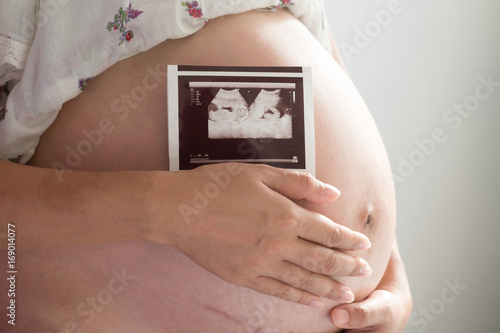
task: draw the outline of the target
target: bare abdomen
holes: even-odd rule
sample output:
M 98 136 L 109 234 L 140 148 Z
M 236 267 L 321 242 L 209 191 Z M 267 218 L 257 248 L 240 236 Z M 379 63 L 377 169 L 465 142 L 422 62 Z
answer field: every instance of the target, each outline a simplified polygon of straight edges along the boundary
M 359 254 L 369 262 L 374 271 L 370 277 L 343 279 L 355 292 L 358 299 L 363 298 L 376 287 L 385 269 L 392 248 L 395 220 L 394 196 L 387 157 L 374 123 L 362 100 L 343 71 L 300 23 L 285 10 L 274 13 L 252 12 L 211 21 L 198 33 L 185 39 L 164 42 L 153 49 L 118 63 L 91 81 L 86 91 L 65 104 L 53 126 L 44 135 L 31 164 L 50 168 L 55 161 L 67 165 L 68 146 L 76 150 L 78 143 L 89 139 L 83 134 L 99 128 L 103 119 L 114 128 L 103 134 L 102 141 L 93 145 L 91 153 L 68 166 L 74 169 L 100 170 L 139 169 L 149 170 L 168 169 L 168 151 L 166 105 L 166 81 L 163 77 L 167 64 L 286 66 L 290 65 L 311 66 L 313 70 L 316 136 L 316 177 L 337 186 L 343 193 L 336 202 L 325 205 L 303 205 L 326 215 L 336 222 L 366 234 L 372 241 L 372 248 Z M 330 332 L 334 329 L 327 314 L 336 303 L 330 302 L 321 310 L 290 303 L 226 283 L 193 263 L 177 250 L 145 241 L 74 248 L 31 251 L 19 255 L 24 274 L 20 278 L 20 319 L 23 314 L 30 325 L 58 332 L 72 326 L 71 332 L 139 332 L 196 332 L 255 332 Z M 147 84 L 150 88 L 144 100 L 136 101 L 131 96 L 134 87 Z

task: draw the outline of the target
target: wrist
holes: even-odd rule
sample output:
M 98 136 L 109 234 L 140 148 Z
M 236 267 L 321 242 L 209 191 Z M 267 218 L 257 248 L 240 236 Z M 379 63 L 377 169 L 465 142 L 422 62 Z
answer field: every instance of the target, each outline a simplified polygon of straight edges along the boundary
M 176 215 L 176 206 L 175 199 L 179 194 L 180 184 L 176 184 L 178 179 L 178 172 L 158 171 L 143 172 L 141 186 L 142 190 L 139 199 L 141 203 L 138 207 L 137 217 L 132 222 L 130 237 L 136 240 L 143 240 L 170 246 L 174 246 L 174 236 L 178 219 Z

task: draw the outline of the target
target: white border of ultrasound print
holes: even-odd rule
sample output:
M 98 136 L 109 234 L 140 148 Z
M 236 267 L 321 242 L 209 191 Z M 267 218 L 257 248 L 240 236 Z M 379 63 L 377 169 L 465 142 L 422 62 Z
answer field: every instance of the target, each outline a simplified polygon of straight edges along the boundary
M 169 148 L 169 171 L 179 171 L 179 114 L 178 91 L 178 76 L 221 76 L 244 77 L 301 77 L 303 80 L 304 117 L 305 149 L 305 169 L 294 169 L 301 171 L 306 171 L 315 176 L 315 149 L 314 112 L 312 82 L 312 72 L 310 67 L 302 67 L 302 72 L 244 72 L 204 71 L 179 71 L 177 65 L 168 65 L 167 93 L 168 99 L 168 126 Z

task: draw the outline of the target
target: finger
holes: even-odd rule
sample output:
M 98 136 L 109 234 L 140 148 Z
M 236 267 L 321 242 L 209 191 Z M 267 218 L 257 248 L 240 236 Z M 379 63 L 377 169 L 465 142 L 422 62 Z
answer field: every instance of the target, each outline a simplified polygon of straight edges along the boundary
M 307 270 L 325 275 L 338 276 L 368 276 L 372 273 L 372 269 L 364 259 L 331 249 L 305 240 L 299 239 L 298 244 L 292 247 L 286 254 L 285 259 Z
M 379 291 L 375 298 L 375 293 L 370 297 L 363 301 L 358 303 L 354 303 L 337 307 L 331 313 L 332 322 L 338 327 L 351 329 L 375 327 L 386 324 L 392 320 L 393 314 L 390 298 L 385 291 Z
M 292 200 L 300 200 L 304 199 L 311 202 L 318 203 L 322 203 L 332 201 L 336 199 L 340 196 L 340 192 L 336 187 L 322 182 L 313 177 L 310 173 L 269 167 L 267 173 L 261 173 L 264 175 L 263 182 L 271 189 Z
M 314 273 L 296 265 L 283 260 L 277 267 L 280 274 L 270 276 L 286 284 L 301 290 L 342 303 L 349 303 L 354 300 L 354 296 L 351 290 L 347 286 L 324 275 L 320 274 Z
M 255 284 L 252 288 L 253 289 L 264 294 L 270 295 L 276 297 L 292 302 L 315 307 L 323 307 L 323 302 L 320 297 L 307 291 L 296 288 L 283 282 L 270 277 L 261 276 L 256 279 Z
M 324 216 L 320 214 L 308 211 L 303 209 L 302 213 L 310 217 L 304 217 L 301 224 L 299 226 L 299 237 L 312 242 L 317 243 L 326 247 L 349 251 L 362 250 L 370 248 L 371 244 L 368 238 L 363 234 L 352 230 L 336 223 Z

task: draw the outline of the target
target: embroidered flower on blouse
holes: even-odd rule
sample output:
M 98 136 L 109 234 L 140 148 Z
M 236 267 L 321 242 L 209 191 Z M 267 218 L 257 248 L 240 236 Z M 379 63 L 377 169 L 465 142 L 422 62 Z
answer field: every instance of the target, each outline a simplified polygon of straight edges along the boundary
M 91 77 L 86 77 L 88 78 L 83 78 L 79 79 L 79 83 L 78 84 L 81 91 L 83 91 L 87 88 L 88 84 L 88 82 L 93 78 Z
M 121 33 L 119 45 L 121 45 L 126 41 L 130 41 L 134 36 L 133 31 L 127 29 L 127 25 L 130 19 L 134 19 L 144 12 L 131 8 L 131 2 L 129 2 L 129 6 L 124 9 L 120 7 L 119 11 L 114 17 L 114 22 L 108 22 L 106 29 L 109 31 L 114 31 L 119 30 L 120 34 Z
M 8 111 L 5 107 L 1 107 L 3 108 L 0 108 L 0 121 L 4 120 L 5 118 L 5 116 Z
M 269 6 L 273 9 L 278 9 L 290 6 L 294 4 L 291 0 L 280 0 L 278 5 L 275 5 Z
M 20 163 L 21 159 L 22 159 L 23 155 L 18 155 L 17 157 L 13 158 L 11 158 L 7 159 L 11 162 L 16 163 Z
M 203 15 L 202 8 L 200 7 L 198 7 L 198 2 L 196 1 L 190 1 L 192 2 L 187 1 L 183 1 L 181 2 L 182 6 L 187 7 L 186 10 L 189 14 L 191 16 L 194 18 L 201 18 Z

